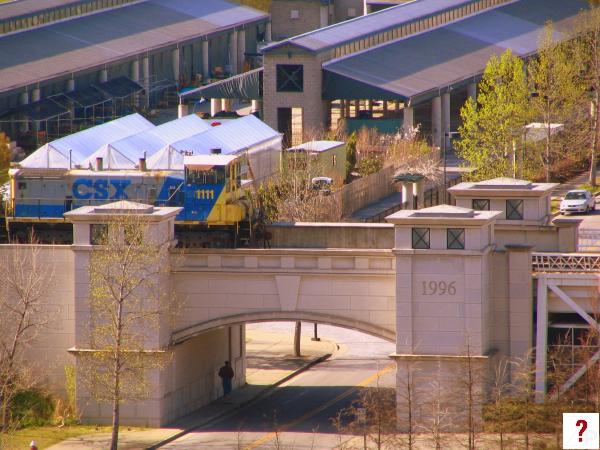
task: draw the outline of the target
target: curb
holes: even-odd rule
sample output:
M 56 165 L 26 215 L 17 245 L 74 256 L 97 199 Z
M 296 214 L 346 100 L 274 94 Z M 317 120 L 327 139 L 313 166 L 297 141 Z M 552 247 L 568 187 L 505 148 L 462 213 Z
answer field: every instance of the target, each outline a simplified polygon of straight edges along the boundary
M 276 382 L 268 386 L 251 398 L 235 406 L 231 409 L 224 411 L 206 419 L 189 428 L 179 432 L 148 447 L 145 447 L 145 450 L 156 450 L 191 432 L 230 415 L 263 398 L 270 394 L 274 389 L 300 374 L 308 370 L 316 365 L 325 361 L 331 357 L 333 353 L 329 353 L 314 359 L 303 366 L 287 375 Z M 339 349 L 338 345 L 334 345 Z

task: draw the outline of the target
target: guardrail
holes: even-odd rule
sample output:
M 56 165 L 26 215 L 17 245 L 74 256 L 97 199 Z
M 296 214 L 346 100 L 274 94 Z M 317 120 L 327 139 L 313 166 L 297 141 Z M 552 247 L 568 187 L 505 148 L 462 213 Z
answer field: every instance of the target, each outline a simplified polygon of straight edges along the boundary
M 578 233 L 579 235 L 578 247 L 578 251 L 583 252 L 600 252 L 600 229 L 594 229 L 580 228 Z
M 564 253 L 532 253 L 532 266 L 533 272 L 600 272 L 600 254 Z

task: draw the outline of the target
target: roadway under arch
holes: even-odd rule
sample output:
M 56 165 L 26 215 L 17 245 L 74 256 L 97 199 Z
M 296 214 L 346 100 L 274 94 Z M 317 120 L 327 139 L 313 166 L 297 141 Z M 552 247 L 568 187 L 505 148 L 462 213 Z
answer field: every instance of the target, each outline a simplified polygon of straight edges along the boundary
M 174 331 L 171 337 L 171 345 L 178 345 L 206 332 L 227 326 L 239 325 L 247 323 L 283 321 L 294 321 L 315 322 L 321 324 L 333 325 L 362 332 L 391 342 L 395 342 L 396 336 L 394 332 L 388 329 L 365 322 L 337 316 L 333 315 L 301 311 L 262 311 L 226 316 L 202 322 Z

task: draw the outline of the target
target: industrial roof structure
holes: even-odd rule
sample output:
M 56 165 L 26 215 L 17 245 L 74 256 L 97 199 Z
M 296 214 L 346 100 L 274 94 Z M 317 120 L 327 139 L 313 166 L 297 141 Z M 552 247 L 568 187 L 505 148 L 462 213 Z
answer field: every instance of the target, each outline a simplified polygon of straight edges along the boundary
M 561 38 L 561 31 L 571 22 L 580 10 L 588 7 L 587 0 L 521 0 L 453 22 L 416 35 L 409 36 L 331 61 L 323 64 L 324 76 L 324 99 L 354 99 L 363 98 L 398 99 L 415 102 L 424 100 L 439 94 L 439 90 L 475 80 L 483 71 L 489 58 L 494 54 L 499 55 L 508 48 L 521 57 L 527 57 L 537 52 L 544 25 L 547 20 L 553 20 L 557 40 Z M 373 15 L 381 14 L 387 11 L 400 11 L 406 6 L 398 6 Z
M 199 1 L 193 0 L 148 0 L 115 9 L 106 10 L 90 15 L 77 17 L 48 26 L 28 30 L 0 37 L 0 92 L 14 89 L 41 81 L 77 72 L 166 46 L 188 41 L 203 36 L 217 33 L 244 24 L 268 20 L 268 15 L 259 11 L 222 0 Z
M 81 163 L 100 147 L 110 142 L 119 140 L 125 137 L 154 128 L 153 124 L 140 115 L 135 113 L 61 138 L 48 143 L 37 150 L 20 162 L 21 167 L 36 168 L 69 168 Z
M 478 0 L 439 0 L 433 1 L 418 0 L 359 17 L 302 34 L 267 46 L 262 49 L 263 53 L 282 46 L 289 45 L 301 48 L 314 53 L 325 51 L 351 41 L 371 36 L 397 27 L 414 20 L 428 17 L 454 8 L 458 6 L 476 2 Z

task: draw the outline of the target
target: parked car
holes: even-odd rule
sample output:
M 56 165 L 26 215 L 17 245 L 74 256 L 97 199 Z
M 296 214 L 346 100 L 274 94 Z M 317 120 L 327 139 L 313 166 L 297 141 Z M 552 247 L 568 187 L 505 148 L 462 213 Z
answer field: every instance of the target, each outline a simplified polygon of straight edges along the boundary
M 312 189 L 319 191 L 323 195 L 327 195 L 331 194 L 331 187 L 333 183 L 333 179 L 329 177 L 320 176 L 322 177 L 315 177 L 311 179 Z
M 596 209 L 595 202 L 595 198 L 590 191 L 584 190 L 572 190 L 567 193 L 560 204 L 560 212 L 563 214 L 580 212 L 585 213 Z

